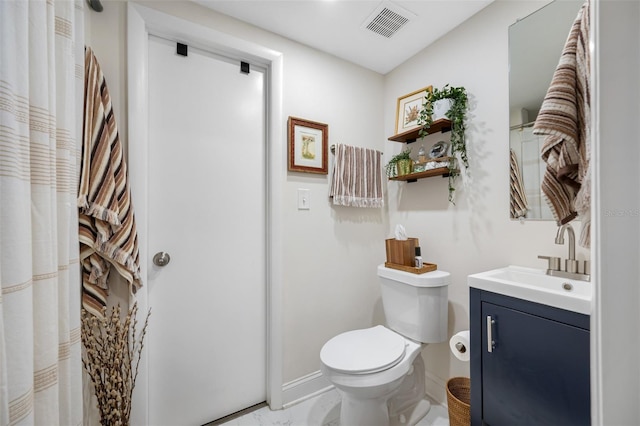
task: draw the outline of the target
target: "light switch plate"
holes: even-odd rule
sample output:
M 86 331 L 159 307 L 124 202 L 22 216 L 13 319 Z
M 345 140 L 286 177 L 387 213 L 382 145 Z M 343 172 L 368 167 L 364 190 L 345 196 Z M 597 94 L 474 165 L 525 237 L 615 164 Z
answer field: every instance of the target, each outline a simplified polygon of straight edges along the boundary
M 310 191 L 309 189 L 305 189 L 299 188 L 298 191 L 298 210 L 309 210 L 310 208 Z

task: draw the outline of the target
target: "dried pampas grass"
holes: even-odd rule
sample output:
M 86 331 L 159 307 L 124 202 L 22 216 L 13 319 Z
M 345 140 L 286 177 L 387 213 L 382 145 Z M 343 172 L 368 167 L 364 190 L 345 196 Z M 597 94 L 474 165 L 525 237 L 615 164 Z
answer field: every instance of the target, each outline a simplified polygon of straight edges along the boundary
M 103 426 L 128 426 L 130 418 L 132 395 L 137 375 L 150 313 L 148 312 L 140 334 L 136 338 L 137 316 L 137 302 L 129 311 L 125 318 L 121 320 L 121 309 L 119 305 L 112 308 L 109 316 L 105 314 L 103 319 L 96 317 L 82 309 L 82 339 L 85 349 L 82 360 L 84 367 L 93 383 Z

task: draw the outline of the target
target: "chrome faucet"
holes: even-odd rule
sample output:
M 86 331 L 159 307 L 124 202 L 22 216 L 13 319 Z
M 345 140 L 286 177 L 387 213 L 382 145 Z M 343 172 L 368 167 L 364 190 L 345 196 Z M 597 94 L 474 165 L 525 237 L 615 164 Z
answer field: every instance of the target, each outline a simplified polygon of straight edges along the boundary
M 560 245 L 564 244 L 564 234 L 566 230 L 569 236 L 569 251 L 568 258 L 566 261 L 566 271 L 573 273 L 577 272 L 577 262 L 575 259 L 575 234 L 573 229 L 571 225 L 569 223 L 559 226 L 555 239 L 555 243 Z

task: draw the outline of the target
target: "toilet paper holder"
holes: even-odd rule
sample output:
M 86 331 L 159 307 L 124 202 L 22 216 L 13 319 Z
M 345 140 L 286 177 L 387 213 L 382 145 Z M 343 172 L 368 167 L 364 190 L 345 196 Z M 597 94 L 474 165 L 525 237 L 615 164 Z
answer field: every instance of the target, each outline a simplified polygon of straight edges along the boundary
M 450 349 L 454 356 L 460 360 L 467 363 L 470 359 L 471 348 L 470 343 L 470 334 L 469 330 L 464 330 L 459 332 L 452 336 L 449 342 Z

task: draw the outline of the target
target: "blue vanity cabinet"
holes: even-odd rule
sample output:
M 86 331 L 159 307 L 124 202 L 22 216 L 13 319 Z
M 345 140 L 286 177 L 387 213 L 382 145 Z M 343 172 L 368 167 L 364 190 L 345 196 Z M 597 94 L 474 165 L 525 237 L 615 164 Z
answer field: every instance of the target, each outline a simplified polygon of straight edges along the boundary
M 470 288 L 471 374 L 471 422 L 473 426 L 556 425 L 577 425 L 584 426 L 590 424 L 590 359 L 589 316 L 477 289 Z

